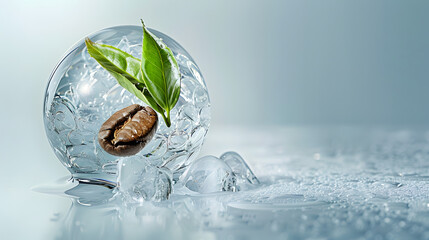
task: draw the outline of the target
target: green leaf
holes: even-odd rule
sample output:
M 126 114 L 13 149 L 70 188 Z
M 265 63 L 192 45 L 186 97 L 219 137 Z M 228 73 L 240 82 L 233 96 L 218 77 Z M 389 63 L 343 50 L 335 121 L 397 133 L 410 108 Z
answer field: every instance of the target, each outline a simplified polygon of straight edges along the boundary
M 112 76 L 116 78 L 117 82 L 124 88 L 131 93 L 154 109 L 154 110 L 158 112 L 163 113 L 163 109 L 159 106 L 158 106 L 153 98 L 147 90 L 145 88 L 143 91 L 139 89 L 138 88 L 136 84 L 134 84 L 122 75 L 118 73 L 109 71 L 109 72 Z
M 88 37 L 85 41 L 89 54 L 105 69 L 114 77 L 121 86 L 153 108 L 154 110 L 163 114 L 164 110 L 158 105 L 151 95 L 145 88 L 140 69 L 140 60 L 125 52 L 109 45 L 100 44 L 92 42 Z
M 120 85 L 150 106 L 162 116 L 167 126 L 170 127 L 171 123 L 170 116 L 170 112 L 176 104 L 179 98 L 180 92 L 180 71 L 176 60 L 170 49 L 159 39 L 154 36 L 143 26 L 144 31 L 143 35 L 143 54 L 141 61 L 129 54 L 112 46 L 92 42 L 89 38 L 85 39 L 88 52 L 93 58 L 117 80 Z
M 119 73 L 133 83 L 144 83 L 142 79 L 140 68 L 141 63 L 139 59 L 119 49 L 112 46 L 92 42 L 89 38 L 86 38 L 85 41 L 89 54 L 105 69 L 111 73 L 112 72 Z
M 159 39 L 148 31 L 143 23 L 143 41 L 141 67 L 142 76 L 147 89 L 158 105 L 164 109 L 167 115 L 164 119 L 169 127 L 170 125 L 170 111 L 176 104 L 179 98 L 180 92 L 180 84 L 181 78 L 179 68 L 176 60 L 170 49 Z

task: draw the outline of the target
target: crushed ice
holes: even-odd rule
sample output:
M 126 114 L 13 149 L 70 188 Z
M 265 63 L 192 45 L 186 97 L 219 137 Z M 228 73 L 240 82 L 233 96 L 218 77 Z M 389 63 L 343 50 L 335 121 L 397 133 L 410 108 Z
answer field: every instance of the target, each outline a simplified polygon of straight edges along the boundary
M 189 194 L 193 195 L 199 193 L 203 194 L 219 192 L 234 192 L 259 184 L 259 180 L 253 173 L 244 160 L 240 155 L 234 152 L 226 152 L 219 158 L 212 156 L 205 156 L 191 163 L 175 185 L 173 190 L 177 194 Z M 139 157 L 130 157 L 122 160 L 120 164 L 118 181 L 120 193 L 124 196 L 126 201 L 131 202 L 141 202 L 145 200 L 159 201 L 168 199 L 173 189 L 171 173 L 167 168 L 153 166 L 150 162 L 143 158 Z

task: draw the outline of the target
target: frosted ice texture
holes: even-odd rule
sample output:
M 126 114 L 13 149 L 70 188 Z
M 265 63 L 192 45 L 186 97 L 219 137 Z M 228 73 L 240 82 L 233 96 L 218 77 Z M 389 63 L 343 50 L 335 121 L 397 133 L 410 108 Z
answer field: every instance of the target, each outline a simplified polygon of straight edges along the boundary
M 116 80 L 93 59 L 88 54 L 83 41 L 79 41 L 66 55 L 60 62 L 52 73 L 46 92 L 44 110 L 45 129 L 50 143 L 60 161 L 75 175 L 91 173 L 101 173 L 107 176 L 117 174 L 116 164 L 120 158 L 108 154 L 98 145 L 97 136 L 101 124 L 115 112 L 134 103 L 145 105 L 144 103 L 117 84 Z M 172 120 L 172 127 L 167 128 L 159 115 L 160 122 L 156 134 L 152 140 L 138 155 L 146 157 L 153 165 L 166 167 L 172 171 L 178 173 L 195 158 L 201 147 L 210 124 L 210 102 L 206 86 L 198 67 L 190 56 L 179 44 L 169 37 L 155 30 L 150 30 L 157 36 L 163 39 L 165 44 L 170 47 L 176 58 L 182 75 L 181 86 L 181 94 L 177 104 L 171 112 Z M 92 40 L 115 46 L 139 58 L 141 57 L 142 28 L 138 26 L 119 26 L 100 31 L 90 36 Z

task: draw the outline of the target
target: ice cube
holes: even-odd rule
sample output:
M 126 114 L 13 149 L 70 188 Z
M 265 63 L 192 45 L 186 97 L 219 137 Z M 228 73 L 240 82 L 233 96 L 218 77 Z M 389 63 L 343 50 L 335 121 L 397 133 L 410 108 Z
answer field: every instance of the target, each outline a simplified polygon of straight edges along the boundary
M 233 173 L 230 167 L 223 161 L 216 157 L 210 155 L 201 158 L 192 163 L 188 168 L 184 174 L 181 180 L 182 184 L 188 189 L 194 192 L 203 193 L 210 193 L 224 191 L 236 191 L 236 178 Z
M 74 117 L 74 112 L 75 110 L 73 106 L 69 100 L 65 98 L 59 97 L 61 96 L 56 96 L 54 99 L 50 110 L 52 114 L 51 119 L 52 125 L 54 126 L 54 130 L 58 133 L 66 132 L 75 128 L 76 127 L 76 123 Z
M 146 200 L 155 201 L 160 201 L 168 199 L 172 190 L 171 172 L 168 169 L 151 165 L 144 157 L 133 156 L 135 157 L 124 158 L 120 164 L 118 181 L 119 183 L 119 190 L 127 201 L 132 201 L 141 202 Z
M 127 37 L 125 36 L 124 35 L 116 47 L 128 53 L 131 51 L 130 47 L 130 43 Z
M 88 173 L 92 172 L 101 168 L 100 163 L 98 162 L 94 151 L 85 144 L 80 144 L 82 145 L 69 145 L 66 147 L 67 151 L 67 155 L 70 164 L 73 169 L 76 169 L 76 172 L 81 173 Z
M 259 184 L 260 182 L 244 160 L 238 153 L 234 152 L 226 152 L 220 156 L 220 160 L 221 158 L 232 170 L 234 174 L 237 178 L 238 183 L 241 184 L 249 183 L 252 184 Z

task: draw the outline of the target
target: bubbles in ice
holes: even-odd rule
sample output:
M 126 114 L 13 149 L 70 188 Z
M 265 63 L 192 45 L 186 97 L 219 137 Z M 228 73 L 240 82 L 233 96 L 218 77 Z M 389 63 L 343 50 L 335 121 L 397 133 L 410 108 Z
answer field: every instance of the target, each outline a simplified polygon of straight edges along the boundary
M 135 156 L 133 157 L 124 158 L 120 164 L 118 181 L 120 191 L 127 201 L 137 202 L 141 202 L 145 200 L 156 201 L 160 201 L 168 199 L 172 191 L 172 174 L 168 169 L 151 165 L 147 159 Z
M 112 167 L 120 158 L 105 153 L 98 145 L 97 136 L 101 124 L 105 121 L 115 112 L 130 105 L 137 103 L 143 105 L 144 103 L 119 85 L 114 78 L 93 59 L 88 55 L 83 39 L 61 61 L 53 73 L 46 92 L 44 113 L 47 136 L 55 153 L 62 163 L 73 173 L 106 173 L 105 169 L 109 169 L 108 174 L 113 173 Z M 177 60 L 182 75 L 181 86 L 181 92 L 178 102 L 171 112 L 171 118 L 172 126 L 169 128 L 161 121 L 154 137 L 138 155 L 145 156 L 152 165 L 167 167 L 174 172 L 181 171 L 195 159 L 201 147 L 210 124 L 210 104 L 208 92 L 200 72 L 197 66 L 187 52 L 175 41 L 162 33 L 153 30 L 154 34 L 163 39 L 165 44 L 170 47 Z M 103 30 L 89 37 L 97 41 L 115 46 L 137 57 L 141 57 L 142 30 L 140 26 L 121 26 Z
M 209 193 L 225 191 L 236 191 L 236 178 L 231 169 L 227 164 L 218 158 L 211 156 L 205 156 L 192 163 L 188 168 L 184 174 L 182 182 L 186 188 L 194 192 L 203 193 Z

